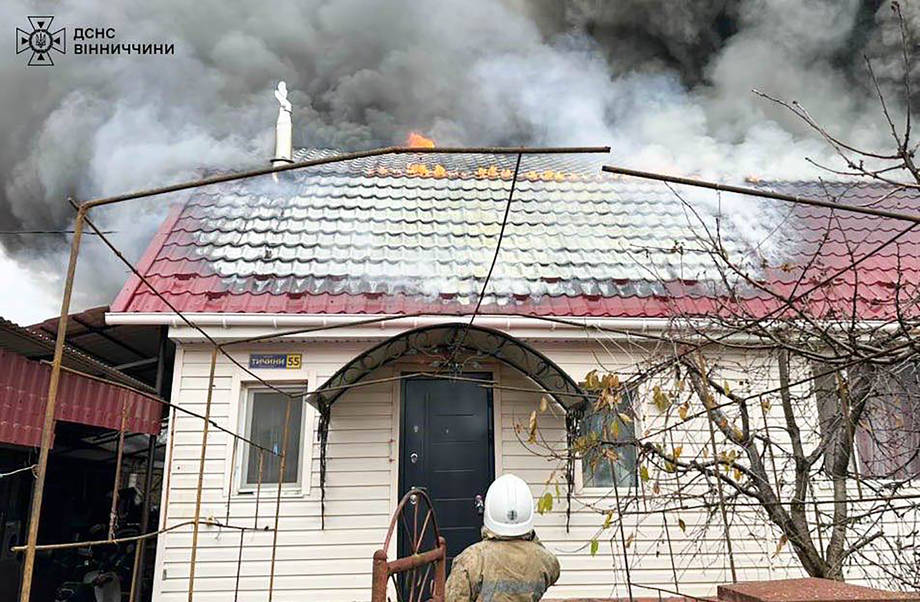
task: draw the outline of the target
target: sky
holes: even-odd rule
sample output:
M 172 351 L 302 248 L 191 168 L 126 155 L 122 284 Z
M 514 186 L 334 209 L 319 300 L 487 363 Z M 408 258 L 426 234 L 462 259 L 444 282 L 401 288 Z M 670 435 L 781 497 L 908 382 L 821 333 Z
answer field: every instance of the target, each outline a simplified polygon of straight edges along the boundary
M 898 28 L 889 3 L 878 0 L 617 0 L 444 0 L 435 4 L 408 0 L 307 0 L 273 3 L 271 11 L 253 0 L 123 0 L 4 0 L 0 6 L 7 44 L 0 43 L 0 235 L 0 316 L 25 324 L 57 313 L 69 244 L 67 234 L 16 234 L 9 231 L 67 230 L 75 215 L 66 198 L 85 200 L 193 178 L 203 171 L 264 167 L 271 155 L 277 106 L 272 90 L 285 79 L 294 109 L 294 142 L 300 146 L 357 150 L 403 143 L 409 131 L 420 131 L 443 145 L 610 145 L 611 161 L 637 168 L 722 179 L 816 177 L 816 170 L 805 158 L 833 163 L 833 153 L 794 116 L 751 92 L 753 87 L 802 104 L 831 131 L 870 150 L 887 148 L 876 98 L 866 79 L 864 55 L 874 63 L 884 91 L 891 92 L 901 80 Z M 96 218 L 131 260 L 138 259 L 176 196 L 102 210 Z M 126 279 L 125 269 L 101 245 L 88 242 L 81 253 L 82 272 L 73 298 L 74 311 L 110 303 Z M 32 30 L 29 15 L 54 15 L 52 30 L 63 27 L 68 35 L 65 53 L 51 51 L 55 66 L 26 66 L 31 52 L 14 53 L 20 30 Z M 172 55 L 76 53 L 76 44 L 170 44 Z M 920 26 L 920 3 L 904 4 L 908 27 Z M 105 33 L 102 39 L 76 40 L 77 27 Z
M 60 310 L 60 302 L 43 282 L 43 274 L 30 269 L 27 258 L 22 262 L 10 258 L 4 250 L 0 247 L 0 282 L 4 283 L 4 291 L 0 297 L 0 316 L 21 325 L 30 325 L 57 315 Z

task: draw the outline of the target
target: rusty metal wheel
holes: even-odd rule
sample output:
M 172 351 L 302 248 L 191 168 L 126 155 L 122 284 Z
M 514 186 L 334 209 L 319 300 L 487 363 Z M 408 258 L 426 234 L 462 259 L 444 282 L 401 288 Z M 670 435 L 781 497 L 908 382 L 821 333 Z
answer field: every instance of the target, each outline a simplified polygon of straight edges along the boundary
M 383 549 L 388 550 L 392 535 L 397 532 L 399 557 L 404 558 L 439 549 L 440 534 L 434 509 L 427 493 L 421 489 L 412 489 L 403 496 L 393 516 Z M 425 564 L 391 575 L 391 577 L 399 602 L 424 602 L 435 598 L 437 570 L 436 563 L 430 562 Z

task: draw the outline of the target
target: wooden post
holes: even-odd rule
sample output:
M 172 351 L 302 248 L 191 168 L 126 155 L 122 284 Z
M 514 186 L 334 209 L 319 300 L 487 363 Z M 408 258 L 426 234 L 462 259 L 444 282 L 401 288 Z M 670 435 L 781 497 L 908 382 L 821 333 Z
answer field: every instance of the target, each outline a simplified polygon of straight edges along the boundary
M 75 223 L 58 324 L 43 425 L 37 473 L 32 495 L 29 523 L 20 594 L 20 602 L 30 602 L 31 586 L 34 568 L 38 531 L 47 466 L 55 425 L 55 411 L 67 325 L 76 267 L 85 218 L 85 210 L 81 207 L 77 212 Z
M 387 598 L 386 593 L 389 574 L 387 559 L 387 555 L 385 550 L 379 550 L 374 553 L 373 559 L 372 582 L 371 602 L 387 602 Z
M 444 602 L 446 593 L 446 560 L 447 546 L 445 537 L 438 537 L 438 544 L 441 557 L 436 566 L 435 584 L 435 589 L 433 598 L 434 602 Z

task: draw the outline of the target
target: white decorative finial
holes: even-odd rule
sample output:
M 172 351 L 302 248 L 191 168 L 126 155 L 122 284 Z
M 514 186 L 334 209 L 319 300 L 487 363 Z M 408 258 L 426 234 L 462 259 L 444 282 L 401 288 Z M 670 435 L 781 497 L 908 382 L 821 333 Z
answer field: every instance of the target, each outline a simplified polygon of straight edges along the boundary
M 279 103 L 279 112 L 276 124 L 276 139 L 275 154 L 272 160 L 272 165 L 277 166 L 286 163 L 292 163 L 292 105 L 287 97 L 287 89 L 285 81 L 280 81 L 278 84 L 274 94 Z
M 276 98 L 281 106 L 280 109 L 289 113 L 292 113 L 292 106 L 287 97 L 287 90 L 286 83 L 280 80 L 274 93 Z

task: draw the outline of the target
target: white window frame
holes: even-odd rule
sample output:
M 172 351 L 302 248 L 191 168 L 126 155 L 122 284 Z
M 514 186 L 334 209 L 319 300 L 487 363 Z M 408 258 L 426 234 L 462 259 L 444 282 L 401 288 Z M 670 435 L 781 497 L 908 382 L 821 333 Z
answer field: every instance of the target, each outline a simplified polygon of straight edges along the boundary
M 315 410 L 306 401 L 301 399 L 302 406 L 299 451 L 299 462 L 296 481 L 292 483 L 281 483 L 281 496 L 307 496 L 310 491 L 310 477 L 312 473 L 313 435 Z M 250 381 L 240 383 L 240 405 L 241 431 L 246 438 L 251 440 L 252 392 L 270 392 L 274 390 L 258 381 Z M 244 442 L 239 441 L 242 452 L 237 454 L 237 464 L 234 468 L 236 485 L 234 494 L 248 497 L 256 493 L 259 488 L 257 483 L 247 483 L 246 479 L 251 447 Z M 296 387 L 289 381 L 274 382 L 266 381 L 283 392 L 303 392 L 303 386 Z M 278 483 L 263 483 L 259 492 L 261 496 L 268 492 L 277 492 Z
M 601 498 L 607 497 L 616 489 L 622 495 L 632 494 L 633 495 L 639 495 L 641 485 L 639 475 L 639 466 L 638 449 L 635 469 L 636 477 L 636 485 L 590 486 L 586 486 L 584 482 L 583 467 L 583 461 L 581 457 L 576 458 L 574 470 L 575 484 L 575 492 L 586 497 Z M 641 427 L 642 419 L 640 411 L 640 407 L 636 400 L 642 399 L 637 388 L 633 393 L 634 398 L 633 415 L 633 423 L 634 431 L 636 434 L 643 432 Z

